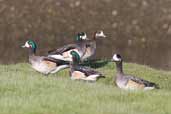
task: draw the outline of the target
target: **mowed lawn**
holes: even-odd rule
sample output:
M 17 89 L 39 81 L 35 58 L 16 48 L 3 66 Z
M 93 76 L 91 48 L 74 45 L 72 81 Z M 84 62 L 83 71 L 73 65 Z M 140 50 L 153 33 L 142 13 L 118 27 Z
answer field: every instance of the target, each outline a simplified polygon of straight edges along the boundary
M 31 68 L 29 64 L 25 63 L 18 64 L 14 65 L 0 65 L 0 114 L 171 114 L 171 72 L 162 71 L 153 69 L 146 66 L 129 63 L 124 63 L 124 70 L 126 73 L 141 77 L 148 80 L 153 82 L 158 83 L 161 89 L 149 91 L 127 91 L 121 90 L 117 88 L 113 81 L 113 77 L 116 71 L 115 64 L 110 62 L 102 65 L 100 65 L 102 61 L 95 63 L 98 65 L 93 65 L 97 70 L 102 72 L 105 74 L 106 78 L 98 80 L 96 83 L 91 83 L 80 81 L 75 81 L 71 80 L 68 73 L 68 69 L 61 71 L 58 73 L 45 76 L 35 71 Z

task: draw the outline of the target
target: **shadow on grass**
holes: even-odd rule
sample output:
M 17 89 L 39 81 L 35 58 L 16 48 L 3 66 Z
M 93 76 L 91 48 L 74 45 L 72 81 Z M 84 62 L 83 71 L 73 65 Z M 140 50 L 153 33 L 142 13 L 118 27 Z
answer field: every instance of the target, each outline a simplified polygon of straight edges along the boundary
M 88 66 L 92 68 L 100 68 L 104 66 L 110 62 L 110 60 L 105 59 L 101 60 L 103 59 L 94 59 L 92 60 L 88 60 L 81 64 L 81 65 L 86 66 Z

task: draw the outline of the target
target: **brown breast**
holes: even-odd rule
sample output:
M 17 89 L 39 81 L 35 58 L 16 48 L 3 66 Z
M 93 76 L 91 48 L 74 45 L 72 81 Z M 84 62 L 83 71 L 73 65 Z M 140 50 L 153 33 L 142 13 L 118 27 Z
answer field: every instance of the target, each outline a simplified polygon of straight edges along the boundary
M 45 61 L 41 61 L 49 67 L 49 68 L 53 68 L 56 67 L 56 63 L 50 61 L 44 60 Z
M 75 79 L 80 79 L 86 77 L 85 74 L 79 71 L 75 71 L 72 73 L 72 77 Z

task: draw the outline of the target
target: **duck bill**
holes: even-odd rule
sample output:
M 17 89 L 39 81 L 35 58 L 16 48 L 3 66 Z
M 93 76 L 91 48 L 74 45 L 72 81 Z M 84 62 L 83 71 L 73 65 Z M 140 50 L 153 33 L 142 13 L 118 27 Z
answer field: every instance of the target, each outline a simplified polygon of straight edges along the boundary
M 23 45 L 20 47 L 24 48 L 27 46 Z
M 105 35 L 102 37 L 106 38 L 108 36 Z
M 103 33 L 102 37 L 104 38 L 108 37 Z

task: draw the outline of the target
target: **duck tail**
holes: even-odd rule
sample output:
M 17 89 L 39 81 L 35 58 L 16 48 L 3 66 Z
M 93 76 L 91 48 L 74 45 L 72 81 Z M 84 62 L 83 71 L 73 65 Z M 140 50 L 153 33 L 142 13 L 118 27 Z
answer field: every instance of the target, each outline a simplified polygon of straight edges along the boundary
M 104 79 L 104 76 L 97 74 L 93 75 L 92 75 L 86 78 L 88 80 L 94 81 L 98 80 L 98 79 L 103 77 Z
M 160 89 L 159 85 L 158 84 L 154 84 L 154 86 L 156 89 Z
M 160 89 L 159 85 L 152 82 L 149 82 L 151 83 L 147 83 L 149 84 L 145 86 L 147 87 L 144 87 L 148 90 L 155 89 Z
M 157 89 L 160 89 L 159 85 L 155 83 L 151 82 L 150 84 L 149 82 L 149 87 L 153 87 Z
M 99 77 L 104 78 L 105 78 L 105 75 L 101 73 Z
M 104 74 L 100 73 L 97 78 L 98 79 L 102 78 L 106 78 Z

